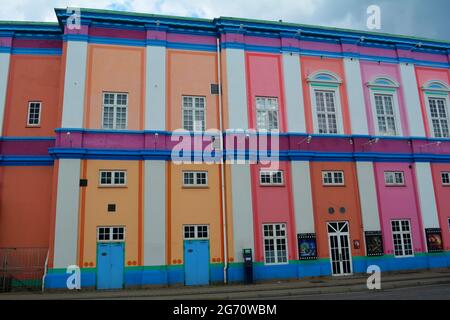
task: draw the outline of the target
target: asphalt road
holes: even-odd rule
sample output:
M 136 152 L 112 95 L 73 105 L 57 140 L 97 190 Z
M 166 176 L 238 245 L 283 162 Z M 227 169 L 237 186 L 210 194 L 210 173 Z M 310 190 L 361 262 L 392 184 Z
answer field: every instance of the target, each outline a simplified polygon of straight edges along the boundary
M 307 295 L 302 295 L 277 298 L 278 297 L 265 297 L 262 299 L 296 300 L 450 300 L 450 284 L 443 284 L 441 285 L 434 285 L 413 287 L 382 290 L 355 292 L 333 293 L 327 293 Z

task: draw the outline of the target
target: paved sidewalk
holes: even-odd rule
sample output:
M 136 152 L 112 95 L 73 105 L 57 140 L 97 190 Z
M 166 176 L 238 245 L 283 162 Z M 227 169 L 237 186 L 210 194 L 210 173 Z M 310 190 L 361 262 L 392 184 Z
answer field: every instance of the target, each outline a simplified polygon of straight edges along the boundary
M 203 287 L 173 287 L 138 289 L 128 289 L 116 291 L 103 291 L 83 290 L 76 292 L 72 291 L 38 292 L 33 293 L 27 292 L 16 292 L 0 294 L 0 300 L 23 300 L 36 299 L 40 300 L 95 299 L 165 299 L 169 300 L 180 299 L 240 299 L 267 298 L 274 297 L 345 292 L 355 292 L 367 290 L 366 283 L 368 275 L 355 275 L 347 277 L 331 277 L 307 278 L 298 280 L 270 282 L 247 285 L 240 284 L 234 285 L 219 285 Z M 381 279 L 382 289 L 387 289 L 439 284 L 450 285 L 450 268 L 448 269 L 435 269 L 431 271 L 408 271 L 382 274 Z

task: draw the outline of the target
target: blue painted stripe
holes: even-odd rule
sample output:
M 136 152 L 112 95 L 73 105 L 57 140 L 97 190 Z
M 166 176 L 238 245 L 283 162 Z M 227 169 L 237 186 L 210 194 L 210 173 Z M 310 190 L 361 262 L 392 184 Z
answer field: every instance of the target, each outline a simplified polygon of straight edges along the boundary
M 9 137 L 0 137 L 0 141 L 54 141 L 57 139 L 53 137 L 17 137 L 11 136 Z
M 10 53 L 17 55 L 47 55 L 58 56 L 62 55 L 62 49 L 55 49 L 35 48 L 12 48 L 12 52 Z

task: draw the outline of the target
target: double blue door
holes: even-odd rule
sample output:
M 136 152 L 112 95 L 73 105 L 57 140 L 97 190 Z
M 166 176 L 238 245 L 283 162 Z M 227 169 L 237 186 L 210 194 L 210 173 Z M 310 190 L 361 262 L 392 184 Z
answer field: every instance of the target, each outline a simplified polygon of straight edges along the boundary
M 97 249 L 97 289 L 120 289 L 123 287 L 124 269 L 124 243 L 99 243 Z
M 185 281 L 185 285 L 189 285 L 193 286 L 200 285 L 208 285 L 210 277 L 209 266 L 209 240 L 186 240 L 184 243 L 184 255 Z

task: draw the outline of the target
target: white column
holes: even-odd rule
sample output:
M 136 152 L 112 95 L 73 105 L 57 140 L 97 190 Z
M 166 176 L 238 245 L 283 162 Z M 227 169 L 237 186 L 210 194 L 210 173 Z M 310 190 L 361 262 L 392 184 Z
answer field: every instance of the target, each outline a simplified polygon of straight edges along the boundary
M 166 264 L 166 161 L 145 161 L 144 178 L 144 266 L 162 266 Z
M 62 120 L 62 128 L 82 128 L 83 126 L 85 87 L 86 73 L 87 53 L 87 42 L 79 41 L 68 41 L 67 45 L 66 62 L 65 71 L 64 94 Z
M 304 107 L 303 90 L 301 78 L 301 62 L 298 54 L 288 53 L 283 53 L 283 75 L 285 95 L 286 111 L 287 123 L 289 132 L 295 132 L 306 133 L 306 125 Z
M 420 209 L 424 228 L 439 228 L 439 221 L 436 203 L 435 200 L 435 195 L 431 167 L 429 163 L 416 163 L 415 166 L 417 189 L 418 199 L 419 197 Z
M 344 58 L 345 82 L 346 84 L 348 100 L 352 134 L 368 135 L 368 128 L 364 97 L 363 90 L 363 86 L 359 59 L 353 58 Z
M 366 231 L 381 231 L 381 227 L 380 223 L 379 212 L 375 179 L 373 163 L 369 162 L 356 162 L 356 167 L 358 182 L 360 201 L 362 214 L 363 230 Z
M 312 196 L 311 187 L 310 166 L 309 162 L 297 161 L 291 162 L 292 179 L 292 191 L 294 202 L 294 206 L 295 222 L 297 233 L 315 233 L 314 213 Z
M 233 223 L 233 234 L 234 244 L 233 253 L 235 262 L 243 262 L 242 249 L 246 248 L 250 248 L 254 251 L 253 212 L 252 204 L 251 183 L 250 166 L 246 164 L 234 164 L 230 166 L 231 168 L 231 185 L 232 201 Z M 248 129 L 247 99 L 245 67 L 245 57 L 244 50 L 238 49 L 226 49 L 225 53 L 226 57 L 226 68 L 227 86 L 228 106 L 229 128 L 236 129 Z
M 146 57 L 147 57 L 146 70 L 146 75 L 147 79 L 146 84 L 146 99 L 145 122 L 145 130 L 165 130 L 166 118 L 166 48 L 162 46 L 147 46 Z
M 9 73 L 10 57 L 10 53 L 7 53 L 3 52 L 1 53 L 0 54 L 0 136 L 2 136 L 3 128 L 4 116 L 6 105 L 7 88 L 8 82 Z
M 401 89 L 403 90 L 404 100 L 405 98 L 406 111 L 409 127 L 409 135 L 417 137 L 425 137 L 425 132 L 422 114 L 420 105 L 420 101 L 417 82 L 416 78 L 414 64 L 400 63 L 400 67 L 401 81 L 402 82 Z
M 80 178 L 81 160 L 77 159 L 59 159 L 57 195 L 55 229 L 54 252 L 54 268 L 66 268 L 71 265 L 77 265 L 77 259 L 78 229 Z

